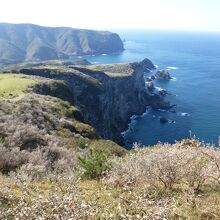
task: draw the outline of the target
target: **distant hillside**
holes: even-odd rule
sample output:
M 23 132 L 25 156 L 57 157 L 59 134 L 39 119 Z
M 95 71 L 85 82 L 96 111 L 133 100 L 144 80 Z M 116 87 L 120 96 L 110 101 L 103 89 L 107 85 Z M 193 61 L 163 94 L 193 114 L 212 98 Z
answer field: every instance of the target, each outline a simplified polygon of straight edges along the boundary
M 28 60 L 46 60 L 63 58 L 67 58 L 71 55 L 78 55 L 111 53 L 123 51 L 123 44 L 120 38 L 117 34 L 106 31 L 96 31 L 90 30 L 76 29 L 65 27 L 44 27 L 36 25 L 30 24 L 14 24 L 0 23 L 0 63 L 4 63 Z

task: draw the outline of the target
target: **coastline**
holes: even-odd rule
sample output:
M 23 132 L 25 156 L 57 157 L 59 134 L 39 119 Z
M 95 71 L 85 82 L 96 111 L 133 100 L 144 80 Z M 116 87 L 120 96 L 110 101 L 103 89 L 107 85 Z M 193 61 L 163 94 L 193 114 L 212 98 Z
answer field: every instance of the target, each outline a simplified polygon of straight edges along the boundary
M 151 110 L 158 111 L 168 112 L 172 112 L 171 109 L 177 106 L 175 105 L 177 104 L 170 104 L 169 108 L 163 109 L 158 108 L 154 108 L 151 106 L 146 106 L 146 111 L 139 115 L 135 114 L 130 117 L 130 121 L 126 130 L 122 132 L 121 133 L 122 136 L 124 140 L 125 148 L 130 150 L 134 143 L 127 140 L 126 139 L 126 135 L 131 132 L 133 131 L 138 119 L 141 118 L 145 117 L 146 115 L 150 115 Z M 153 93 L 151 90 L 148 86 L 148 82 L 154 83 L 152 81 L 161 80 L 160 78 L 156 76 L 157 72 L 160 72 L 158 64 L 153 66 L 155 67 L 151 69 L 144 74 L 144 78 L 146 91 L 150 96 L 158 95 L 162 98 L 164 99 L 166 95 L 173 96 L 177 96 L 177 95 L 167 91 L 162 88 L 153 86 Z M 172 77 L 168 71 L 168 67 L 167 70 L 167 74 L 162 80 L 167 80 L 167 81 L 175 79 Z M 166 120 L 165 123 L 177 123 L 173 120 L 164 118 L 162 118 Z M 151 117 L 160 121 L 162 117 L 156 117 L 153 113 Z M 184 116 L 188 116 L 189 114 L 184 112 Z M 152 73 L 152 75 L 148 77 L 149 73 Z M 173 67 L 169 69 L 175 70 L 174 67 Z M 161 90 L 163 93 L 159 94 Z M 176 114 L 176 111 L 172 111 L 175 112 Z

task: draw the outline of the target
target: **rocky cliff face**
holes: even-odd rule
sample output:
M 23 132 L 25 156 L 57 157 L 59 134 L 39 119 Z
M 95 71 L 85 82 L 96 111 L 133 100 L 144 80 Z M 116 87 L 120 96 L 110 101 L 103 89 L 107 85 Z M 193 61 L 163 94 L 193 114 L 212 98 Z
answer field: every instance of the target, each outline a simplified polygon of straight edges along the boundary
M 73 94 L 68 96 L 71 103 L 80 109 L 86 121 L 90 123 L 94 127 L 95 127 L 99 135 L 105 138 L 111 139 L 119 143 L 122 143 L 122 139 L 120 133 L 125 130 L 126 130 L 131 116 L 135 114 L 141 114 L 146 110 L 146 106 L 151 106 L 154 108 L 158 108 L 167 109 L 171 107 L 169 103 L 165 101 L 158 95 L 151 96 L 146 92 L 146 88 L 144 80 L 144 74 L 148 71 L 148 67 L 142 63 L 115 64 L 107 65 L 92 65 L 88 67 L 71 66 L 67 68 L 63 69 L 40 68 L 34 69 L 21 69 L 20 71 L 25 74 L 36 75 L 59 80 L 64 80 L 69 90 L 68 94 Z M 41 93 L 49 92 L 48 87 L 46 90 L 38 86 L 37 91 Z M 51 92 L 52 95 L 56 95 Z
M 98 31 L 78 29 L 63 27 L 54 28 L 50 27 L 45 27 L 29 24 L 12 24 L 0 23 L 0 63 L 7 63 L 26 60 L 47 60 L 63 58 L 67 58 L 72 55 L 100 54 L 105 53 L 107 54 L 112 53 L 123 51 L 123 44 L 120 38 L 117 34 L 106 31 Z

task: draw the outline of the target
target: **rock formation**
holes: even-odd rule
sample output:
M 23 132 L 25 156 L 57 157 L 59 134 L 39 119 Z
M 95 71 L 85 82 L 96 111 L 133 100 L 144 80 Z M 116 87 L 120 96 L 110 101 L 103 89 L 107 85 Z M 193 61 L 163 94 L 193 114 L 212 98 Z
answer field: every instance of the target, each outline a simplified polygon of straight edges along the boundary
M 159 79 L 164 79 L 169 80 L 173 78 L 171 77 L 169 72 L 166 70 L 160 70 L 156 72 L 154 76 Z
M 139 63 L 143 66 L 144 70 L 145 69 L 149 71 L 149 70 L 154 69 L 156 68 L 154 64 L 153 65 L 152 61 L 146 58 L 144 60 Z
M 162 97 L 167 95 L 176 96 L 176 95 L 172 93 L 167 91 L 164 89 L 157 87 L 154 86 L 154 80 L 158 79 L 162 79 L 167 80 L 173 79 L 170 75 L 170 73 L 166 70 L 158 70 L 156 73 L 146 78 L 146 86 L 147 90 L 150 95 L 157 95 L 162 96 Z M 150 62 L 149 65 L 151 66 Z M 149 62 L 148 60 L 147 62 Z

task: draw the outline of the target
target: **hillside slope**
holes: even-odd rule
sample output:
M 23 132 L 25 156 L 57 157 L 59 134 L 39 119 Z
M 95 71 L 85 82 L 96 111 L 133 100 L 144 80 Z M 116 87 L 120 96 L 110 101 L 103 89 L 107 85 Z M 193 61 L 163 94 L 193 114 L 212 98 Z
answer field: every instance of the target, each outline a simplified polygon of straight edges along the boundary
M 0 75 L 0 83 L 1 87 L 0 92 L 0 150 L 6 151 L 2 155 L 0 166 L 0 172 L 6 174 L 11 171 L 15 170 L 28 163 L 28 161 L 38 153 L 43 154 L 48 151 L 53 154 L 51 158 L 44 158 L 47 165 L 44 166 L 46 172 L 54 168 L 51 162 L 61 159 L 67 152 L 74 157 L 79 153 L 85 153 L 89 150 L 100 148 L 108 154 L 114 154 L 119 155 L 123 154 L 127 151 L 110 140 L 104 140 L 100 138 L 96 131 L 92 126 L 85 122 L 83 115 L 74 105 L 74 103 L 70 103 L 64 100 L 72 98 L 72 92 L 65 82 L 33 76 L 26 76 L 19 74 L 4 73 Z M 43 95 L 35 93 L 35 88 L 43 85 L 48 94 Z M 7 161 L 9 155 L 11 162 Z M 36 162 L 36 166 L 40 161 Z M 37 153 L 36 149 L 40 150 Z M 29 155 L 30 152 L 33 156 Z
M 47 219 L 51 220 L 70 219 L 186 219 L 220 219 L 220 150 L 195 139 L 189 139 L 171 144 L 159 144 L 155 146 L 143 148 L 136 144 L 133 149 L 129 152 L 111 140 L 105 140 L 109 137 L 116 140 L 129 119 L 130 114 L 141 113 L 146 105 L 157 107 L 169 108 L 170 104 L 157 95 L 153 96 L 146 93 L 143 74 L 147 74 L 147 69 L 153 67 L 151 62 L 145 58 L 145 62 L 108 65 L 89 65 L 85 67 L 59 61 L 47 63 L 22 64 L 5 68 L 0 77 L 0 219 Z
M 14 62 L 26 60 L 47 60 L 63 58 L 67 58 L 72 55 L 76 55 L 112 53 L 119 52 L 123 51 L 123 44 L 120 38 L 117 34 L 106 31 L 98 31 L 78 29 L 71 28 L 65 27 L 44 27 L 36 25 L 30 24 L 14 24 L 0 23 L 0 62 L 4 63 L 10 62 Z

